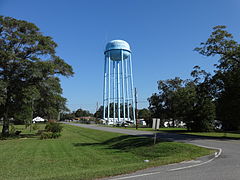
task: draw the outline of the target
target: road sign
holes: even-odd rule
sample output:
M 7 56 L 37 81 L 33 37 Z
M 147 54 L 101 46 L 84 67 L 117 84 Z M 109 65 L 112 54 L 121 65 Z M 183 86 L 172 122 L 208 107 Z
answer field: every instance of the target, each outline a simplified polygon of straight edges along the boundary
M 154 118 L 153 119 L 152 129 L 157 130 L 159 130 L 160 123 L 160 119 Z M 157 134 L 155 131 L 154 138 L 154 144 L 156 144 Z
M 157 130 L 159 130 L 160 124 L 160 119 L 154 118 L 153 119 L 152 129 Z

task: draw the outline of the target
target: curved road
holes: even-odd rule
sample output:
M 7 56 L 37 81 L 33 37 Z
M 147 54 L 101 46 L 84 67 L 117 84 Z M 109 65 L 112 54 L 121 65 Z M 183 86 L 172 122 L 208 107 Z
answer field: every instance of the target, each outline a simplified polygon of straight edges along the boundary
M 107 179 L 112 179 L 141 180 L 240 180 L 240 140 L 234 140 L 215 138 L 211 138 L 198 136 L 184 135 L 169 133 L 160 133 L 156 135 L 159 137 L 159 138 L 188 143 L 203 146 L 218 148 L 220 152 L 216 153 L 215 156 L 208 156 L 200 158 L 194 161 L 185 162 L 169 165 L 156 167 L 138 171 L 130 174 L 112 177 Z M 76 126 L 106 131 L 115 132 L 132 135 L 153 135 L 153 133 L 146 131 L 140 131 L 125 129 L 104 127 L 93 125 L 78 124 L 70 123 L 66 123 Z

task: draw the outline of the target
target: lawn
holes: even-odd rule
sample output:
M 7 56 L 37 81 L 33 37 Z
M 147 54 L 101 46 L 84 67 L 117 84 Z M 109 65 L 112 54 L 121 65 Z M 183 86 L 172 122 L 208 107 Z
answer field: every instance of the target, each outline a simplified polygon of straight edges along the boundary
M 188 134 L 200 136 L 214 137 L 225 138 L 240 139 L 240 133 L 238 132 L 186 132 L 183 134 Z
M 102 125 L 98 124 L 98 126 L 107 127 L 115 128 L 128 129 L 132 130 L 147 131 L 156 131 L 151 128 L 147 127 L 138 127 L 138 129 L 137 129 L 134 127 L 129 126 L 127 127 L 114 126 L 110 125 Z M 161 131 L 177 132 L 186 131 L 186 128 L 161 128 L 158 130 L 160 134 Z M 77 122 L 70 122 L 73 123 L 79 123 Z
M 94 130 L 66 125 L 64 125 L 62 136 L 58 139 L 41 140 L 36 136 L 29 136 L 33 132 L 25 131 L 23 133 L 28 133 L 28 138 L 24 137 L 18 139 L 0 140 L 0 178 L 6 180 L 22 180 L 38 180 L 42 179 L 46 180 L 85 179 L 92 179 L 126 173 L 149 167 L 178 162 L 192 159 L 209 154 L 214 152 L 211 150 L 183 143 L 160 141 L 154 146 L 152 139 L 145 137 L 131 136 L 120 134 Z M 147 159 L 151 161 L 147 163 L 143 161 Z M 19 127 L 23 130 L 25 128 Z
M 126 127 L 118 127 L 110 125 L 98 125 L 101 126 L 115 128 L 128 129 L 133 130 L 146 131 L 150 131 L 160 133 L 165 132 L 176 133 L 187 132 L 187 129 L 185 128 L 179 128 L 173 127 L 175 128 L 169 127 L 162 127 L 158 129 L 160 130 L 155 130 L 151 128 L 147 127 L 138 127 L 138 129 L 134 128 L 136 127 L 131 127 L 131 126 L 124 128 Z
M 159 133 L 171 133 L 186 134 L 200 136 L 214 137 L 221 138 L 238 139 L 240 139 L 240 132 L 223 132 L 219 131 L 205 132 L 191 132 L 186 130 L 188 129 L 184 128 L 171 128 L 173 127 L 160 128 L 160 129 L 156 131 L 151 128 L 143 128 L 141 127 L 136 130 L 142 131 L 151 131 Z M 135 130 L 137 129 L 134 127 L 127 127 L 126 129 Z M 101 125 L 100 126 L 112 127 L 113 126 Z M 116 128 L 123 128 L 125 129 L 125 127 L 113 127 Z

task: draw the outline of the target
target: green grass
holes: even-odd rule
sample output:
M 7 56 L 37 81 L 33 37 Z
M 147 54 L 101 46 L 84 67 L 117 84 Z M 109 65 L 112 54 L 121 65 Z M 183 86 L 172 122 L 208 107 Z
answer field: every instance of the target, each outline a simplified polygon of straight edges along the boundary
M 213 132 L 190 132 L 185 128 L 174 128 L 168 127 L 170 128 L 161 128 L 156 132 L 161 133 L 166 132 L 171 133 L 186 134 L 199 136 L 216 137 L 223 138 L 236 139 L 240 139 L 240 132 Z M 156 131 L 151 128 L 138 128 L 137 130 L 142 131 Z M 134 127 L 127 127 L 126 129 L 134 130 L 135 130 L 137 129 Z M 123 128 L 125 129 L 124 127 L 114 127 L 117 128 Z M 111 127 L 113 126 L 109 126 L 105 125 L 107 127 Z M 103 126 L 102 124 L 101 126 Z
M 14 125 L 13 128 L 14 126 L 14 131 L 21 131 L 20 135 L 19 137 L 13 136 L 9 137 L 8 139 L 24 138 L 37 138 L 36 132 L 37 134 L 38 130 L 42 130 L 44 129 L 46 124 L 42 123 L 39 124 L 32 124 L 32 126 L 25 127 L 25 125 Z M 0 126 L 0 139 L 1 141 L 1 136 L 2 126 Z M 35 130 L 34 130 L 33 126 L 37 126 L 39 128 Z M 11 134 L 11 132 L 12 127 L 10 124 L 10 128 L 9 129 Z
M 35 136 L 27 136 L 30 138 L 24 138 L 5 140 L 0 140 L 0 178 L 6 180 L 38 180 L 42 179 L 46 180 L 85 179 L 92 179 L 126 173 L 149 167 L 178 162 L 193 159 L 213 152 L 213 150 L 206 149 L 188 144 L 173 142 L 167 142 L 161 141 L 154 145 L 152 139 L 146 137 L 125 135 L 76 127 L 68 125 L 64 125 L 62 136 L 58 139 L 41 140 Z M 151 161 L 148 164 L 143 161 L 147 159 Z M 20 128 L 24 131 L 24 128 L 20 126 Z M 24 132 L 29 133 L 29 129 Z
M 109 127 L 115 128 L 128 129 L 132 130 L 147 131 L 155 131 L 157 130 L 153 130 L 152 128 L 143 127 L 139 127 L 137 130 L 135 127 L 125 127 L 127 128 L 123 127 L 119 127 L 108 125 L 100 125 L 98 126 Z M 171 128 L 160 128 L 158 131 L 157 129 L 158 133 L 165 132 L 184 132 L 188 130 L 185 128 L 173 128 L 169 127 Z
M 234 132 L 186 132 L 183 134 L 188 134 L 200 136 L 215 137 L 225 138 L 240 139 L 240 133 Z

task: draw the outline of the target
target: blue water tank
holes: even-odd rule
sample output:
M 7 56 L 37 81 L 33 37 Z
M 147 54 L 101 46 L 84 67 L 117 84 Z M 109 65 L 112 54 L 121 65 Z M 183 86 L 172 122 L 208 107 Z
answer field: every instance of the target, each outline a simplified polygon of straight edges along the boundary
M 123 54 L 123 59 L 124 59 L 128 58 L 131 52 L 129 44 L 126 41 L 122 40 L 113 40 L 109 42 L 108 42 L 106 46 L 105 53 L 104 51 L 105 56 L 110 57 L 111 60 L 118 61 L 122 59 L 122 56 L 121 51 Z

